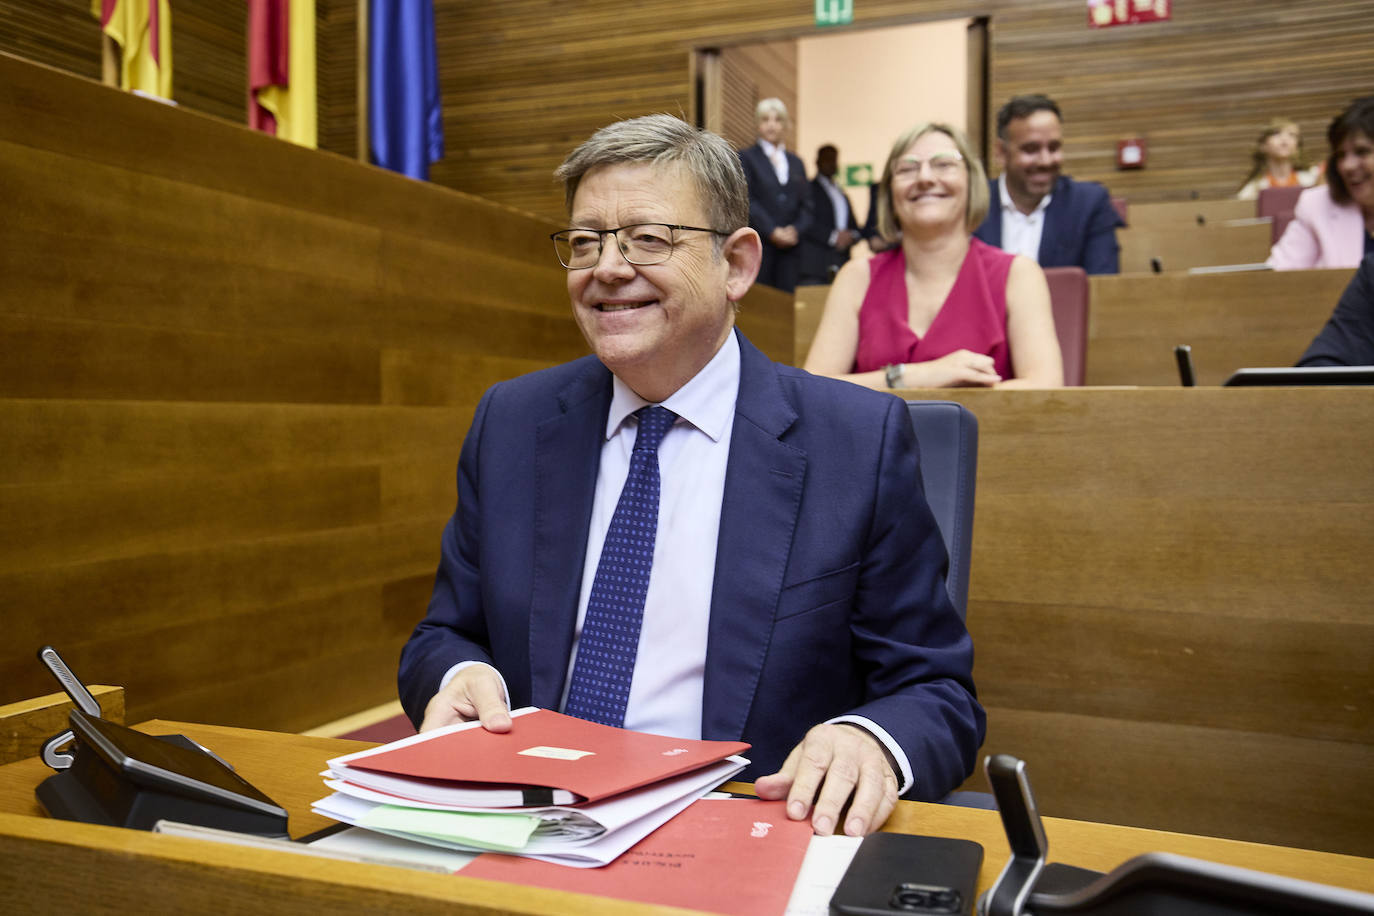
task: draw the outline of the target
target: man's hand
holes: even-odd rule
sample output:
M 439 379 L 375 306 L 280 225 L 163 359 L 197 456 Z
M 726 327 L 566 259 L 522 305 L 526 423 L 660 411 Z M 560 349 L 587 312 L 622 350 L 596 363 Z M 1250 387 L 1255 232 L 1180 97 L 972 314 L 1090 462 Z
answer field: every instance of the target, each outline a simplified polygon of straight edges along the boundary
M 778 773 L 762 777 L 754 783 L 759 798 L 774 800 L 786 798 L 789 819 L 802 820 L 814 809 L 811 820 L 815 834 L 824 836 L 834 833 L 842 807 L 852 798 L 843 831 L 850 836 L 862 836 L 879 829 L 893 810 L 898 799 L 898 781 L 887 754 L 876 737 L 861 727 L 847 724 L 821 724 L 812 728 L 801 742 L 789 755 Z
M 852 231 L 846 228 L 838 231 L 836 237 L 834 245 L 835 249 L 842 251 L 848 250 L 857 240 L 857 236 L 852 233 Z
M 428 702 L 419 731 L 422 732 L 443 726 L 479 719 L 486 730 L 500 733 L 509 732 L 511 721 L 500 678 L 494 669 L 485 664 L 475 664 L 461 670 Z

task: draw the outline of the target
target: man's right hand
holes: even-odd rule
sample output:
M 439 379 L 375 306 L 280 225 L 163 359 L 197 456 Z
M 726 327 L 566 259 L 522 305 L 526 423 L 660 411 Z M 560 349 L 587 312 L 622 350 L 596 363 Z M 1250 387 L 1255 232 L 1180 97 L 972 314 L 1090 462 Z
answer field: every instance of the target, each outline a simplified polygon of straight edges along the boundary
M 444 726 L 479 719 L 486 730 L 499 733 L 508 732 L 512 726 L 500 676 L 487 664 L 474 664 L 458 672 L 427 704 L 419 732 Z

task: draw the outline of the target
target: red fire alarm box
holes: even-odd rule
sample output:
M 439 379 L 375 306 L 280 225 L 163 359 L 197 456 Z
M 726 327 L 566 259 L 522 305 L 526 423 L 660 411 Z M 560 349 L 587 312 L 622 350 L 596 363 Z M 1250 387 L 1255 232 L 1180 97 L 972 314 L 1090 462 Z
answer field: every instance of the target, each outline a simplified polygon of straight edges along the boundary
M 1146 159 L 1146 141 L 1142 138 L 1131 138 L 1118 141 L 1117 146 L 1117 169 L 1137 169 L 1145 167 Z

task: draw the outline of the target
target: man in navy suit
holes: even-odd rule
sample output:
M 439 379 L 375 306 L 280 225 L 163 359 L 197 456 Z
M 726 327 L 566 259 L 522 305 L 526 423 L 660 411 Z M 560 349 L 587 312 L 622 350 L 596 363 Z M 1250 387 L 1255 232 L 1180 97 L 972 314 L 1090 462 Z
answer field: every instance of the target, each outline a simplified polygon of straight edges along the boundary
M 761 100 L 756 107 L 758 142 L 738 152 L 749 193 L 749 224 L 761 236 L 763 254 L 757 282 L 791 293 L 797 284 L 801 265 L 800 241 L 813 223 L 811 192 L 803 164 L 796 155 L 785 149 L 784 136 L 789 122 L 786 107 L 779 98 Z
M 990 182 L 993 205 L 974 235 L 984 242 L 1036 260 L 1042 267 L 1080 266 L 1089 274 L 1114 274 L 1119 272 L 1119 248 L 1114 230 L 1125 225 L 1111 203 L 1107 190 L 1101 184 L 1075 181 L 1061 174 L 1063 156 L 1061 115 L 1057 104 L 1043 94 L 1014 97 L 999 112 L 997 120 L 997 159 L 1002 168 L 1002 177 Z
M 860 237 L 860 229 L 848 197 L 835 179 L 838 169 L 838 152 L 835 146 L 826 144 L 817 150 L 816 177 L 810 182 L 813 212 L 811 227 L 803 233 L 800 280 L 804 284 L 830 284 L 838 270 L 850 258 L 850 250 Z
M 491 731 L 509 731 L 512 705 L 562 709 L 578 679 L 580 640 L 599 625 L 587 610 L 630 477 L 639 413 L 654 404 L 677 415 L 658 447 L 658 514 L 623 726 L 684 737 L 747 740 L 758 793 L 787 803 L 792 819 L 810 818 L 816 832 L 863 834 L 880 828 L 900 794 L 935 801 L 956 787 L 971 773 L 986 724 L 971 681 L 971 640 L 945 589 L 945 547 L 922 492 L 913 430 L 901 399 L 771 362 L 733 328 L 737 304 L 754 281 L 761 255 L 760 237 L 748 225 L 748 197 L 738 158 L 723 139 L 664 114 L 612 124 L 575 150 L 561 166 L 572 227 L 554 236 L 576 320 L 595 355 L 498 384 L 482 397 L 458 460 L 458 508 L 442 534 L 440 562 L 429 610 L 403 651 L 398 684 L 404 708 L 422 730 L 476 717 Z

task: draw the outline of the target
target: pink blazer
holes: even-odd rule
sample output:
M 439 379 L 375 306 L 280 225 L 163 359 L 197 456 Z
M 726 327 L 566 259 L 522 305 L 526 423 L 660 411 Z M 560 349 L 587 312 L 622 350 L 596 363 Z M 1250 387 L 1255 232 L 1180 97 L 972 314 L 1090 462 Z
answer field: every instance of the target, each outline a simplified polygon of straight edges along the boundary
M 1278 270 L 1325 268 L 1356 268 L 1362 260 L 1365 228 L 1361 208 L 1354 202 L 1338 206 L 1331 198 L 1328 186 L 1320 185 L 1304 190 L 1299 197 L 1292 220 L 1272 250 L 1266 263 Z

